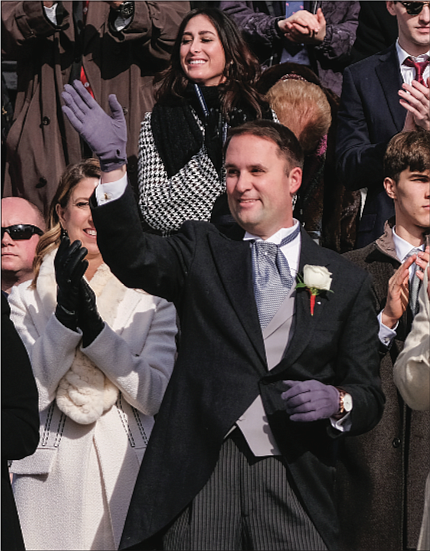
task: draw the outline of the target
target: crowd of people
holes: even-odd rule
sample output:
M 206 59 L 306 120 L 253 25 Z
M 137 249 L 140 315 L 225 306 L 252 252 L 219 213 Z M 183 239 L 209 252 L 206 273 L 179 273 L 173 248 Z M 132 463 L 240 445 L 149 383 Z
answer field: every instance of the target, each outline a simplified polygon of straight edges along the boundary
M 2 78 L 2 268 L 2 549 L 329 550 L 430 550 L 430 2 L 255 2 L 35 1 L 2 2 L 2 60 L 16 67 L 16 91 Z

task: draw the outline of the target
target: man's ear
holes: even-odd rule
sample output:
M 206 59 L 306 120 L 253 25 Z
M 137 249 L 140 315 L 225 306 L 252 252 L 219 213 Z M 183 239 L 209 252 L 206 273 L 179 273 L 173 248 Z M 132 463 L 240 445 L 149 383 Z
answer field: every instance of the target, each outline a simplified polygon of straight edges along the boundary
M 299 167 L 295 167 L 290 170 L 289 176 L 290 180 L 290 191 L 291 195 L 293 195 L 297 192 L 301 185 L 302 181 L 302 176 L 303 172 L 301 168 Z
M 396 16 L 396 15 L 395 6 L 394 8 L 395 2 L 393 1 L 386 1 L 386 7 L 388 11 L 392 16 Z
M 388 196 L 394 200 L 397 198 L 396 189 L 396 182 L 391 178 L 386 177 L 383 184 L 386 192 Z

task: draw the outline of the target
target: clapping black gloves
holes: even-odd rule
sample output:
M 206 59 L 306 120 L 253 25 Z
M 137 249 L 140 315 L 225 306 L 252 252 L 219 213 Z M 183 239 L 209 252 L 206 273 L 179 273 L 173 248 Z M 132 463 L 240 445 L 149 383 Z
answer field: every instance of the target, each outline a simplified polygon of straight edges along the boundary
M 66 234 L 62 239 L 54 261 L 55 273 L 57 285 L 57 306 L 55 312 L 57 319 L 65 326 L 72 330 L 76 331 L 77 325 L 77 317 L 79 294 L 79 284 L 88 266 L 88 261 L 84 260 L 88 252 L 86 248 L 82 247 L 80 241 L 75 241 L 72 245 L 69 238 Z

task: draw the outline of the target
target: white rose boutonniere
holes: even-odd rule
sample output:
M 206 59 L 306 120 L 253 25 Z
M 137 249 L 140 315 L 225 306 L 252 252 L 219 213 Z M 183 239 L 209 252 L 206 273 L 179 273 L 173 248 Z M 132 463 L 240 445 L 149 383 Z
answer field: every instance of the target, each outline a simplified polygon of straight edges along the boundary
M 311 314 L 313 317 L 316 296 L 324 292 L 334 292 L 330 289 L 332 280 L 331 276 L 332 274 L 326 267 L 322 266 L 305 265 L 303 269 L 303 276 L 297 275 L 297 282 L 296 289 L 305 288 L 310 294 L 310 306 Z

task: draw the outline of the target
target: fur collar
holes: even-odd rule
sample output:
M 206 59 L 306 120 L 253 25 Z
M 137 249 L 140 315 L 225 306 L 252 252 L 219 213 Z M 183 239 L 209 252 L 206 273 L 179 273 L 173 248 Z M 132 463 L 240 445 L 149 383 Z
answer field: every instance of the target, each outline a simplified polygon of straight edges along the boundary
M 88 424 L 95 422 L 102 414 L 110 409 L 117 399 L 119 390 L 85 354 L 81 348 L 77 348 L 72 366 L 60 381 L 57 389 L 56 400 L 58 408 L 77 423 Z M 119 306 L 125 295 L 127 289 L 119 280 L 115 278 L 106 264 L 102 264 L 98 269 L 89 284 L 96 295 L 97 307 L 102 318 L 108 325 L 112 326 L 115 320 Z M 57 250 L 54 250 L 46 256 L 41 266 L 36 286 L 44 308 L 47 313 L 52 313 L 56 306 L 56 288 L 54 261 Z

